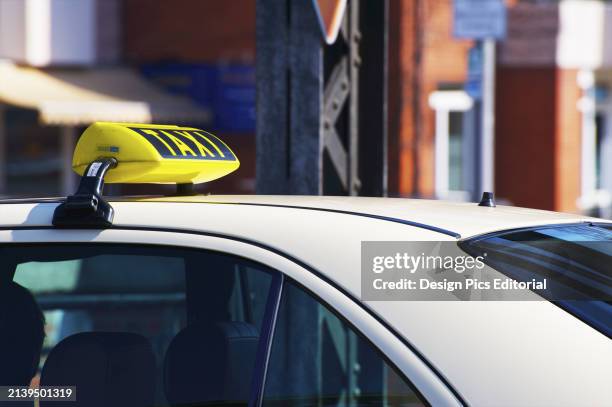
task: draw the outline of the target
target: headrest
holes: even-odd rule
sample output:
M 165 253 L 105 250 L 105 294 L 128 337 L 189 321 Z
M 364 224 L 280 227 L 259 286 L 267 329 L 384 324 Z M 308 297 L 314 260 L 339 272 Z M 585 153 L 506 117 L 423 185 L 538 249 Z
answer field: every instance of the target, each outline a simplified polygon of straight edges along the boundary
M 164 366 L 164 385 L 166 398 L 173 405 L 200 403 L 208 403 L 216 401 L 225 401 L 244 402 L 248 401 L 251 383 L 251 378 L 258 346 L 258 333 L 255 327 L 247 323 L 239 322 L 211 322 L 189 325 L 177 334 L 170 344 L 166 354 Z
M 44 316 L 32 294 L 25 288 L 12 281 L 5 284 L 0 283 L 0 343 L 0 386 L 28 386 L 32 378 L 37 373 L 45 332 L 44 333 L 45 320 Z
M 112 332 L 86 332 L 69 336 L 52 349 L 43 367 L 41 378 L 41 386 L 76 386 L 76 401 L 41 403 L 50 407 L 106 407 L 110 406 L 119 407 L 125 406 L 136 407 L 153 405 L 155 386 L 155 358 L 150 342 L 144 337 L 135 333 Z

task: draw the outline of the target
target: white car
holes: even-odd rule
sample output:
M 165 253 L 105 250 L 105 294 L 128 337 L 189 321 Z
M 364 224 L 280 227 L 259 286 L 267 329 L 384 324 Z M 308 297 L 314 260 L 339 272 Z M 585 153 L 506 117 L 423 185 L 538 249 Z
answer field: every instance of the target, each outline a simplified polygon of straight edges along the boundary
M 520 301 L 362 301 L 361 272 L 362 241 L 451 242 L 468 251 L 470 246 L 486 245 L 492 253 L 509 242 L 518 242 L 530 251 L 529 233 L 552 240 L 556 251 L 537 255 L 551 258 L 541 264 L 526 254 L 517 267 L 550 274 L 552 262 L 568 269 L 562 280 L 578 274 L 578 291 L 600 290 L 609 294 L 612 280 L 612 222 L 574 215 L 511 207 L 407 199 L 287 196 L 174 196 L 107 199 L 113 213 L 110 223 L 97 226 L 85 215 L 92 209 L 78 202 L 66 211 L 59 208 L 64 198 L 0 202 L 0 247 L 2 284 L 12 280 L 32 292 L 46 316 L 47 333 L 41 359 L 40 390 L 62 385 L 75 392 L 77 401 L 65 402 L 67 406 L 261 405 L 298 406 L 432 405 L 437 406 L 612 406 L 612 307 L 609 300 Z M 0 337 L 13 330 L 0 322 Z M 594 248 L 588 243 L 595 240 L 604 244 Z M 495 263 L 501 273 L 513 273 Z

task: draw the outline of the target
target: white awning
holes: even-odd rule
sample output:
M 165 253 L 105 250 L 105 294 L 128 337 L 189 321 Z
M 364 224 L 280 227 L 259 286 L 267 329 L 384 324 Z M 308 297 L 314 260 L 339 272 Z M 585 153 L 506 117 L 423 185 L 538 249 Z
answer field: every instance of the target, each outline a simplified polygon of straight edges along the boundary
M 209 111 L 196 105 L 190 99 L 169 94 L 149 83 L 138 74 L 126 68 L 116 68 L 42 69 L 18 66 L 9 62 L 0 62 L 0 103 L 37 110 L 40 122 L 46 125 L 87 125 L 95 121 L 106 121 L 148 123 L 152 122 L 174 124 L 205 124 L 210 121 L 211 115 Z

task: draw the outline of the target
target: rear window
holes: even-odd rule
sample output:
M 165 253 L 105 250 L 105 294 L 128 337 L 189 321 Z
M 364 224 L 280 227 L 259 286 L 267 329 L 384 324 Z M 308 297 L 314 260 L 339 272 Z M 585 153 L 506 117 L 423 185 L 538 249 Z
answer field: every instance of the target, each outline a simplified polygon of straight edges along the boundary
M 545 278 L 551 283 L 551 288 L 544 297 L 606 335 L 612 338 L 612 225 L 600 224 L 574 224 L 563 226 L 551 226 L 502 232 L 473 239 L 461 244 L 462 248 L 474 256 L 486 253 L 485 263 L 517 281 L 529 281 L 534 278 Z

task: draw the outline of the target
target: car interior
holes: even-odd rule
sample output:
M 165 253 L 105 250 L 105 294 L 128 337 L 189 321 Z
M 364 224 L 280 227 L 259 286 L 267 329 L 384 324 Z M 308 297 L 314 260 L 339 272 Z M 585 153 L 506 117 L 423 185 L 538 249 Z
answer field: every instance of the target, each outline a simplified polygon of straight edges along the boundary
M 251 378 L 267 294 L 272 277 L 271 273 L 241 259 L 214 253 L 153 247 L 115 246 L 60 246 L 12 248 L 10 256 L 14 261 L 3 265 L 2 276 L 29 289 L 44 312 L 47 330 L 39 370 L 34 379 L 44 386 L 57 386 L 70 384 L 78 389 L 77 402 L 65 401 L 66 406 L 137 406 L 184 405 L 212 403 L 246 404 L 249 396 Z M 62 406 L 62 402 L 48 401 L 41 405 Z M 214 276 L 204 270 L 216 270 Z

